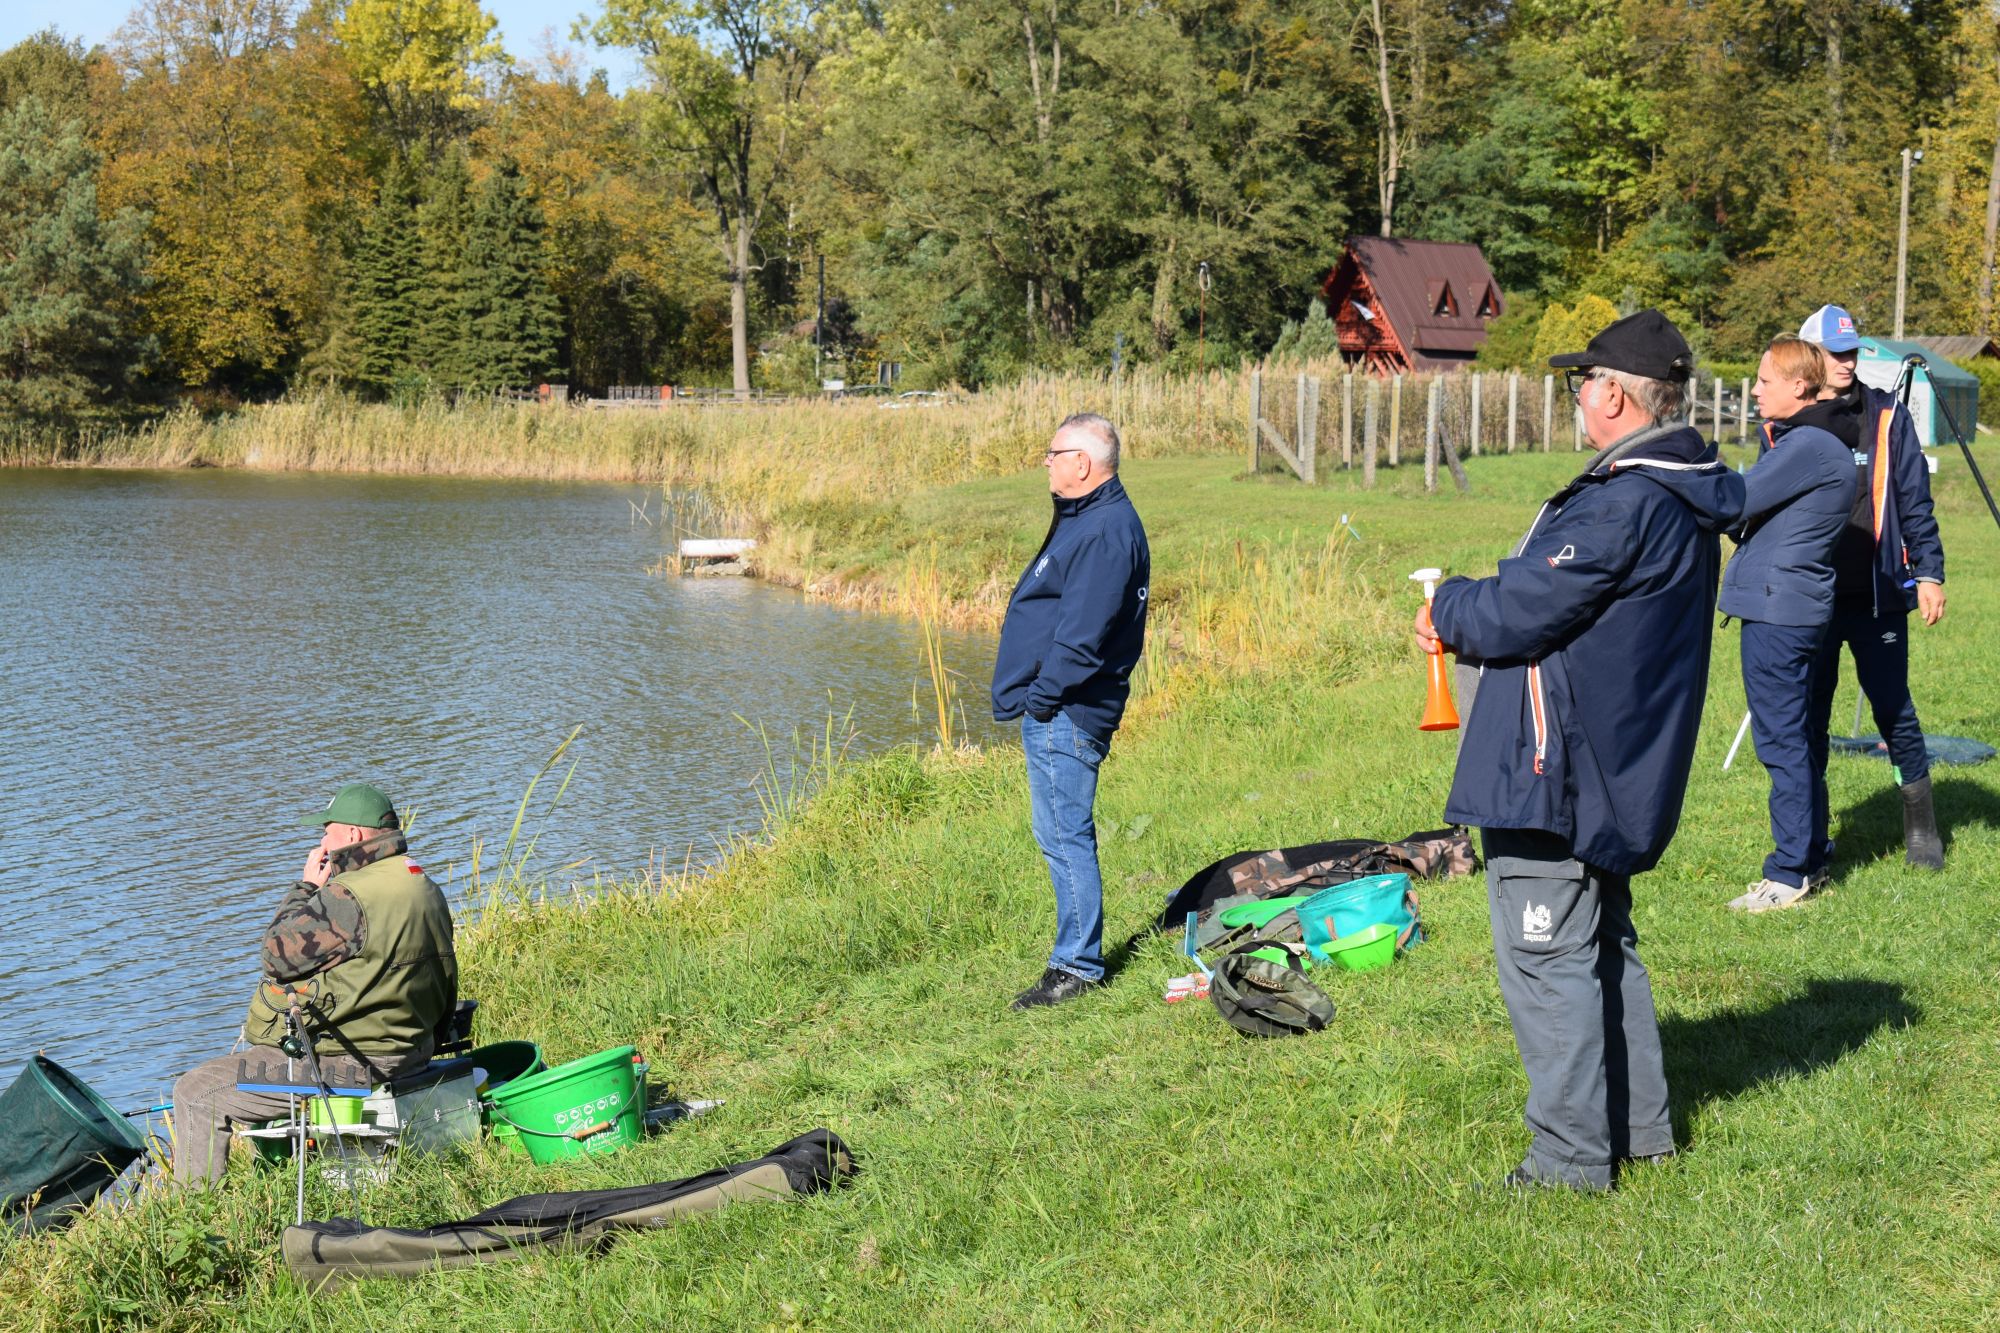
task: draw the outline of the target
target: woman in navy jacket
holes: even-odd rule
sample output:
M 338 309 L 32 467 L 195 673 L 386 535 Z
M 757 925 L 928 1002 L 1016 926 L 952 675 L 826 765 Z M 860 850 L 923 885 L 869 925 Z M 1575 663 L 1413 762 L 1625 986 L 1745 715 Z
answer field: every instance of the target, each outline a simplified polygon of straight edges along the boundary
M 1859 383 L 1855 373 L 1860 343 L 1854 319 L 1838 306 L 1824 306 L 1807 319 L 1799 334 L 1827 354 L 1829 383 L 1811 414 L 1852 451 L 1858 478 L 1855 503 L 1835 551 L 1834 615 L 1816 667 L 1808 724 L 1818 771 L 1825 772 L 1829 728 L 1843 645 L 1851 649 L 1860 681 L 1890 754 L 1900 788 L 1908 864 L 1941 870 L 1944 848 L 1935 823 L 1927 748 L 1909 687 L 1908 612 L 1916 609 L 1926 625 L 1935 625 L 1944 614 L 1944 555 L 1930 495 L 1929 470 L 1908 410 L 1890 393 Z M 1829 860 L 1832 850 L 1827 807 L 1816 806 L 1813 835 Z
M 1742 619 L 1741 666 L 1757 754 L 1770 775 L 1769 817 L 1774 848 L 1764 861 L 1762 877 L 1728 905 L 1741 911 L 1760 912 L 1794 906 L 1825 881 L 1825 847 L 1814 835 L 1815 812 L 1826 809 L 1823 762 L 1815 765 L 1808 718 L 1816 665 L 1834 606 L 1833 551 L 1854 503 L 1855 473 L 1850 452 L 1834 434 L 1797 419 L 1816 402 L 1827 381 L 1826 358 L 1817 345 L 1788 335 L 1774 339 L 1761 361 L 1755 392 L 1771 445 L 1746 476 L 1745 528 L 1739 549 L 1725 571 L 1718 605 L 1724 613 Z

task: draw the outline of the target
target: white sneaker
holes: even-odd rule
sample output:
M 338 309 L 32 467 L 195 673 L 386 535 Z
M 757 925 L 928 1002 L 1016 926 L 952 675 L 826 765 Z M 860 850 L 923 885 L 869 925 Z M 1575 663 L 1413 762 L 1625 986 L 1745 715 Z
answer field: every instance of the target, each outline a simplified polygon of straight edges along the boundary
M 1795 886 L 1767 879 L 1763 879 L 1747 887 L 1747 892 L 1726 904 L 1730 909 L 1750 913 L 1758 913 L 1792 907 L 1803 901 L 1818 888 L 1818 883 L 1809 880 L 1806 884 Z

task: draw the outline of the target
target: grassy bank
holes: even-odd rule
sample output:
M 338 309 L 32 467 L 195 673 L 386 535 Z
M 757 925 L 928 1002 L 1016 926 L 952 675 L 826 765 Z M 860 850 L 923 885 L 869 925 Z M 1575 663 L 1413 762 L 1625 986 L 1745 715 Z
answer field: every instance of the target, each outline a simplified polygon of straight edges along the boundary
M 1638 921 L 1662 1013 L 1681 1158 L 1600 1199 L 1482 1193 L 1520 1155 L 1524 1085 L 1492 978 L 1483 888 L 1462 878 L 1425 894 L 1430 941 L 1387 974 L 1331 980 L 1337 1023 L 1310 1040 L 1241 1040 L 1203 1006 L 1162 1004 L 1163 982 L 1186 969 L 1161 939 L 1122 955 L 1108 991 L 1052 1013 L 1009 1014 L 1004 1002 L 1038 972 L 1051 929 L 1047 881 L 1030 837 L 1018 754 L 902 752 L 828 772 L 820 794 L 711 876 L 611 890 L 576 906 L 496 906 L 465 932 L 466 991 L 482 998 L 482 1038 L 533 1037 L 557 1060 L 635 1040 L 676 1087 L 729 1106 L 611 1160 L 540 1170 L 491 1154 L 410 1170 L 357 1204 L 315 1187 L 308 1211 L 407 1225 L 463 1214 L 517 1192 L 663 1179 L 758 1153 L 817 1123 L 845 1135 L 864 1165 L 852 1190 L 797 1206 L 751 1206 L 581 1255 L 308 1298 L 279 1271 L 275 1236 L 290 1211 L 286 1182 L 245 1173 L 221 1196 L 150 1200 L 57 1237 L 11 1244 L 0 1264 L 0 1324 L 71 1328 L 1173 1327 L 1883 1328 L 1983 1326 L 1998 1296 L 2000 1153 L 1991 1134 L 2000 1093 L 1991 939 L 2000 927 L 2000 773 L 1942 769 L 1937 802 L 1952 845 L 1945 875 L 1907 871 L 1887 765 L 1836 758 L 1831 777 L 1841 862 L 1831 891 L 1797 911 L 1748 920 L 1723 910 L 1762 857 L 1764 782 L 1754 763 L 1718 768 L 1743 707 L 1732 631 L 1718 635 L 1707 720 L 1680 838 L 1638 889 Z M 1229 850 L 1434 826 L 1450 774 L 1452 739 L 1415 732 L 1422 678 L 1404 647 L 1408 570 L 1421 562 L 1485 569 L 1574 458 L 1476 460 L 1473 497 L 1422 497 L 1408 472 L 1370 493 L 1238 477 L 1230 459 L 1137 459 L 1126 477 L 1152 532 L 1163 611 L 1143 697 L 1104 771 L 1099 810 L 1111 940 L 1135 932 L 1186 874 Z M 1009 578 L 1041 533 L 1040 479 L 1030 472 L 912 496 L 875 532 L 848 530 L 815 549 L 845 579 L 891 583 L 921 558 L 956 598 Z M 1938 477 L 1953 580 L 1945 624 L 1913 635 L 1919 704 L 1932 731 L 2000 736 L 1990 663 L 2000 599 L 1988 578 L 2000 541 L 1958 465 Z M 1343 511 L 1360 537 L 1325 538 Z

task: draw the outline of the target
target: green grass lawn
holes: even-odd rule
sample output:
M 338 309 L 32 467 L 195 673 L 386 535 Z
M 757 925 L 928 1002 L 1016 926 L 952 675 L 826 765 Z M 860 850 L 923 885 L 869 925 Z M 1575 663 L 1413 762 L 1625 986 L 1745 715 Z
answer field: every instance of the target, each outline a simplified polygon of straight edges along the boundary
M 1241 1039 L 1204 1004 L 1166 1005 L 1160 989 L 1187 966 L 1161 938 L 1121 953 L 1108 990 L 1058 1010 L 1015 1015 L 1005 1003 L 1039 973 L 1052 929 L 1051 892 L 1030 835 L 1019 753 L 894 754 L 836 770 L 815 801 L 714 875 L 675 888 L 497 914 L 466 939 L 466 992 L 482 998 L 481 1038 L 533 1037 L 558 1061 L 631 1040 L 679 1090 L 729 1105 L 616 1158 L 541 1170 L 491 1153 L 414 1169 L 355 1202 L 314 1186 L 310 1211 L 408 1225 L 465 1214 L 513 1193 L 671 1178 L 751 1155 L 822 1123 L 848 1139 L 864 1169 L 851 1190 L 795 1205 L 752 1205 L 581 1255 L 307 1297 L 278 1268 L 275 1239 L 290 1210 L 287 1182 L 244 1172 L 221 1197 L 158 1200 L 10 1250 L 0 1268 L 0 1323 L 60 1326 L 305 1328 L 954 1327 L 1894 1328 L 1990 1326 L 2000 1294 L 2000 1030 L 1993 943 L 2000 920 L 2000 768 L 1941 769 L 1935 783 L 1950 865 L 1931 876 L 1901 864 L 1899 808 L 1886 763 L 1836 756 L 1830 773 L 1840 855 L 1832 888 L 1798 910 L 1750 919 L 1724 910 L 1765 854 L 1764 775 L 1748 754 L 1719 770 L 1743 706 L 1734 630 L 1718 632 L 1707 716 L 1680 834 L 1662 866 L 1636 882 L 1637 922 L 1660 1004 L 1680 1159 L 1636 1172 L 1610 1197 L 1485 1192 L 1524 1152 L 1524 1085 L 1492 973 L 1482 881 L 1463 877 L 1424 892 L 1428 941 L 1386 973 L 1325 978 L 1340 1013 L 1327 1033 L 1287 1042 Z M 1338 619 L 1350 594 L 1358 627 L 1347 639 L 1273 621 L 1326 656 L 1273 651 L 1184 669 L 1165 654 L 1103 772 L 1099 806 L 1110 942 L 1137 932 L 1187 874 L 1228 851 L 1435 827 L 1451 775 L 1453 738 L 1416 732 L 1424 680 L 1405 633 L 1417 563 L 1484 572 L 1578 458 L 1468 459 L 1475 494 L 1426 497 L 1409 467 L 1366 494 L 1339 477 L 1315 490 L 1220 459 L 1134 461 L 1126 480 L 1150 529 L 1160 585 L 1191 606 L 1219 551 L 1250 545 L 1233 587 L 1254 585 L 1256 550 L 1318 550 L 1343 511 L 1361 535 L 1348 565 L 1288 613 Z M 1937 477 L 1952 580 L 1947 620 L 1911 637 L 1918 703 L 1929 730 L 2000 738 L 1993 667 L 2000 539 L 1956 456 Z M 1034 474 L 915 497 L 831 555 L 853 573 L 890 568 L 932 537 L 959 590 L 1011 579 L 1046 522 Z M 1851 675 L 1834 717 L 1852 717 Z

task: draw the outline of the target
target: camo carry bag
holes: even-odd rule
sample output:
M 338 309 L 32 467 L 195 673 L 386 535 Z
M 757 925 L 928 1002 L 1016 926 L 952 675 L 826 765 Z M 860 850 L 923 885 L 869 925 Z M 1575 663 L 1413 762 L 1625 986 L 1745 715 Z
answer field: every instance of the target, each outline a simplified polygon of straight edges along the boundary
M 1335 1016 L 1335 1005 L 1305 974 L 1304 945 L 1284 944 L 1288 961 L 1283 965 L 1255 955 L 1251 950 L 1271 947 L 1268 941 L 1244 947 L 1222 958 L 1213 970 L 1209 984 L 1209 996 L 1222 1018 L 1247 1036 L 1268 1037 L 1299 1035 L 1325 1030 Z

